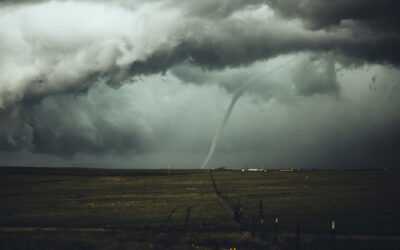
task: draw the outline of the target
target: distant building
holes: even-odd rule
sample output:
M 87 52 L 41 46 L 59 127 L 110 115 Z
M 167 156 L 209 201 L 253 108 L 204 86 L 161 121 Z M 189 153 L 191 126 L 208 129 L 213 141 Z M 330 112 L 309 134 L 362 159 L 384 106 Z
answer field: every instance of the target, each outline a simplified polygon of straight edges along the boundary
M 294 170 L 294 168 L 291 168 L 287 169 L 281 169 L 280 172 L 293 172 Z
M 248 171 L 249 172 L 267 172 L 267 170 L 266 169 L 250 168 L 252 169 L 249 169 L 245 170 L 247 169 L 242 169 L 242 172 Z

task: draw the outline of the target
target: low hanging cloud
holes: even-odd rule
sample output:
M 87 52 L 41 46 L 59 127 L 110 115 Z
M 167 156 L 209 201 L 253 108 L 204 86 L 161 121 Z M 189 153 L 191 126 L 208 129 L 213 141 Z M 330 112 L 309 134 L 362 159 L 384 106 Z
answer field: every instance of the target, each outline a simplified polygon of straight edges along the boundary
M 292 56 L 301 59 L 287 66 L 286 75 L 262 80 L 249 90 L 249 95 L 255 96 L 256 100 L 277 100 L 292 106 L 301 98 L 315 98 L 321 95 L 339 100 L 342 93 L 342 87 L 338 79 L 341 69 L 354 69 L 370 65 L 398 68 L 400 61 L 400 37 L 398 31 L 399 19 L 395 11 L 397 3 L 393 1 L 327 1 L 256 0 L 190 1 L 177 0 L 157 1 L 92 1 L 0 1 L 0 150 L 15 150 L 26 149 L 32 152 L 54 154 L 69 158 L 80 152 L 91 154 L 100 154 L 112 152 L 134 152 L 138 154 L 158 151 L 155 141 L 164 135 L 156 135 L 143 125 L 147 120 L 136 116 L 131 119 L 125 118 L 116 122 L 118 118 L 104 114 L 97 107 L 106 100 L 104 96 L 95 98 L 92 89 L 104 84 L 113 88 L 120 88 L 126 84 L 135 84 L 147 76 L 163 74 L 174 75 L 174 81 L 206 88 L 217 85 L 232 94 L 239 85 L 252 75 L 266 71 L 264 62 L 278 60 L 283 56 Z M 72 129 L 72 123 L 80 124 L 79 130 Z M 70 105 L 78 100 L 79 105 Z M 106 92 L 113 90 L 103 87 Z

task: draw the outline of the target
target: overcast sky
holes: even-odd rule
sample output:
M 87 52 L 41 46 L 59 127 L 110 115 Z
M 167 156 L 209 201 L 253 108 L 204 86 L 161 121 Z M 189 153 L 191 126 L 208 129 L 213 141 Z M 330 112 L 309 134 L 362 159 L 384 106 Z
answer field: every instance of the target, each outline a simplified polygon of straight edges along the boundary
M 325 168 L 383 168 L 400 166 L 400 17 L 396 0 L 213 0 L 191 1 L 183 0 L 89 1 L 13 1 L 0 1 L 0 165 L 20 165 L 149 168 L 199 168 L 207 155 L 214 136 L 235 93 L 243 90 L 220 137 L 208 167 Z

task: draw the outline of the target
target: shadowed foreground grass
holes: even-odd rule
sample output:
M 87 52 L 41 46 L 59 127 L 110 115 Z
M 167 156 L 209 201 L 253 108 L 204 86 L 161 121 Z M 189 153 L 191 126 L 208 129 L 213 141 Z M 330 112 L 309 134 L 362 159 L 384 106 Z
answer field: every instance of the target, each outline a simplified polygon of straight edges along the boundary
M 400 249 L 400 202 L 398 198 L 400 187 L 400 171 L 373 170 L 369 171 L 309 171 L 252 173 L 236 171 L 180 170 L 124 170 L 33 168 L 0 168 L 0 249 L 210 249 L 227 249 L 235 247 L 239 249 L 328 249 L 332 248 L 331 221 L 335 219 L 336 224 L 334 249 Z M 245 218 L 242 231 L 234 219 L 232 208 L 241 199 Z M 259 211 L 260 200 L 263 200 L 264 228 L 262 238 Z M 274 221 L 277 216 L 279 220 L 278 228 Z

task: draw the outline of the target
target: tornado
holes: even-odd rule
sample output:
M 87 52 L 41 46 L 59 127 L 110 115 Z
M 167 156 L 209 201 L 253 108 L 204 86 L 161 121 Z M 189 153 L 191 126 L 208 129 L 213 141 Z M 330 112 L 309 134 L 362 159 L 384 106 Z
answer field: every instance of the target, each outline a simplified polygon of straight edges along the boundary
M 293 58 L 283 63 L 277 67 L 267 72 L 263 72 L 252 77 L 248 79 L 235 91 L 233 95 L 230 103 L 227 109 L 221 122 L 214 135 L 210 148 L 209 152 L 206 158 L 200 168 L 200 169 L 204 169 L 208 164 L 208 163 L 212 157 L 219 140 L 220 136 L 230 117 L 234 107 L 236 103 L 243 94 L 255 81 L 263 76 L 270 75 L 277 73 L 282 69 L 289 64 L 294 62 L 297 58 Z
M 230 117 L 230 116 L 237 101 L 249 86 L 245 84 L 244 84 L 238 88 L 235 92 L 228 107 L 227 111 L 226 111 L 221 123 L 220 124 L 214 135 L 210 149 L 208 154 L 205 160 L 201 166 L 201 169 L 204 169 L 207 165 L 213 154 L 220 137 L 220 135 Z

